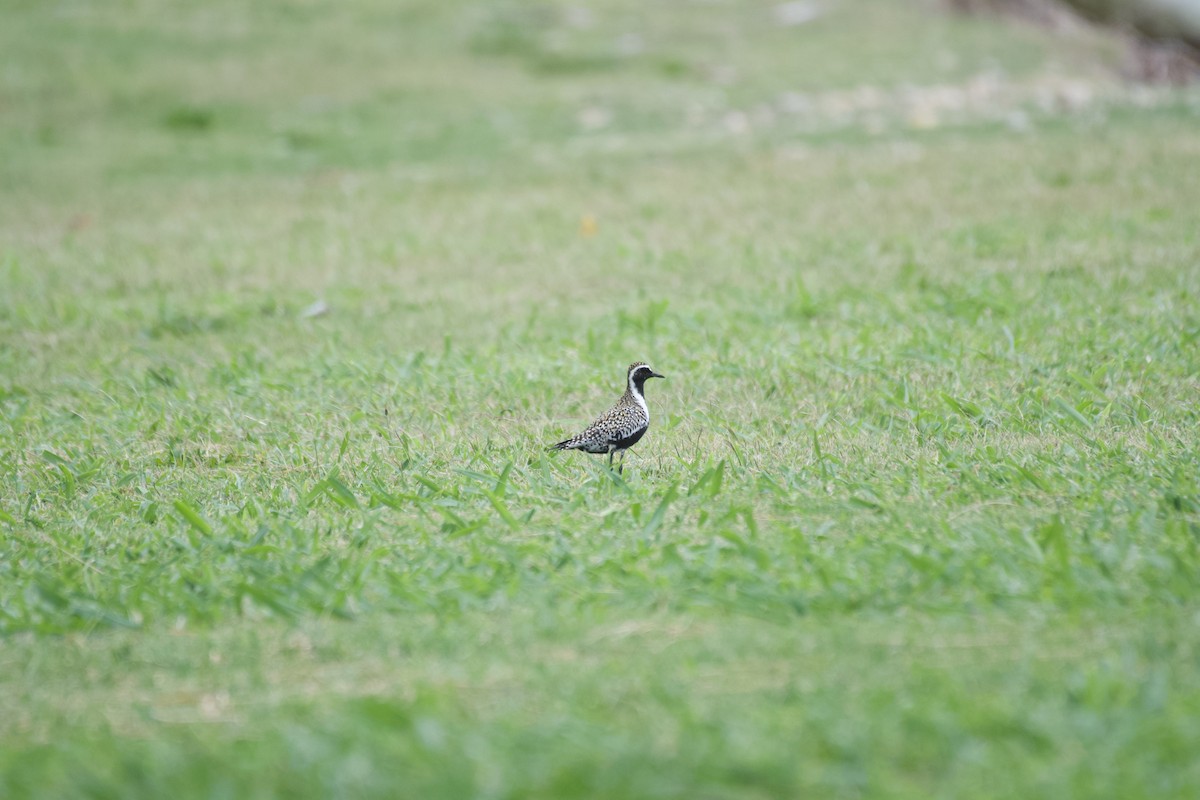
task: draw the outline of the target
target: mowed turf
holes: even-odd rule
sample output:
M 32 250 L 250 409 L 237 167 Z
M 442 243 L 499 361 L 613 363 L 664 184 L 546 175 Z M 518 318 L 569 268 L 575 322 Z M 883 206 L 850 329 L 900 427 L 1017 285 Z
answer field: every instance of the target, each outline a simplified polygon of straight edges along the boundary
M 7 3 L 0 28 L 0 797 L 905 797 L 1190 797 L 1200 795 L 1200 265 L 1200 102 L 1194 90 L 1140 90 L 1117 82 L 1115 46 L 1095 33 L 1056 39 L 1037 29 L 942 14 L 937 6 L 862 1 L 789 8 L 755 4 L 309 4 Z M 652 426 L 616 476 L 597 457 L 545 451 L 617 399 L 628 363 L 643 358 L 668 377 L 647 387 Z

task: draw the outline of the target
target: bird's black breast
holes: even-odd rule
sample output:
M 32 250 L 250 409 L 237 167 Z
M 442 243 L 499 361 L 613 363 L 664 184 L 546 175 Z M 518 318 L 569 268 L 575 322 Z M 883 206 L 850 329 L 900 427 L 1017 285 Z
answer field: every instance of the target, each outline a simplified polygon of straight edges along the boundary
M 637 443 L 647 430 L 649 426 L 643 426 L 626 437 L 617 439 L 612 442 L 613 449 L 617 450 L 626 449 Z

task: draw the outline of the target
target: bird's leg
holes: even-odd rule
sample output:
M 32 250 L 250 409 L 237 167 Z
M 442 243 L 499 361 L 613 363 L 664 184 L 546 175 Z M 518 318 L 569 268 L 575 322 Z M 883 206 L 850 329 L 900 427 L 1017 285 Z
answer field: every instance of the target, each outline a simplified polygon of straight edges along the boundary
M 608 454 L 609 456 L 609 468 L 611 472 L 613 461 L 613 457 L 614 451 L 611 447 Z
M 618 470 L 619 474 L 623 474 L 623 461 L 625 453 L 625 450 L 621 450 L 621 458 L 619 463 Z

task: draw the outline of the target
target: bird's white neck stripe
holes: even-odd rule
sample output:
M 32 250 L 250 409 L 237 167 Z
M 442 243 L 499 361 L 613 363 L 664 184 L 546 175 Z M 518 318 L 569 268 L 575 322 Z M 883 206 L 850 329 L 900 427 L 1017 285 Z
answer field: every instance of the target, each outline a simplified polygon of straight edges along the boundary
M 643 411 L 647 419 L 649 419 L 648 407 L 643 394 L 634 384 L 631 375 L 628 382 L 628 392 L 632 395 Z

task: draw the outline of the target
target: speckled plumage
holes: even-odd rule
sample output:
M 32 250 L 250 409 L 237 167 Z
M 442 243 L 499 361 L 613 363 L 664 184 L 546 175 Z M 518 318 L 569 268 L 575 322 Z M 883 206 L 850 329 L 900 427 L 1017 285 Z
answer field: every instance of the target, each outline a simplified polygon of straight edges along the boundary
M 635 444 L 647 430 L 650 422 L 648 408 L 644 396 L 644 382 L 652 377 L 664 378 L 643 362 L 635 362 L 629 366 L 627 373 L 626 391 L 613 407 L 598 418 L 582 432 L 551 447 L 556 450 L 579 450 L 594 454 L 608 454 L 610 467 L 614 453 L 621 452 L 623 465 L 624 451 Z

